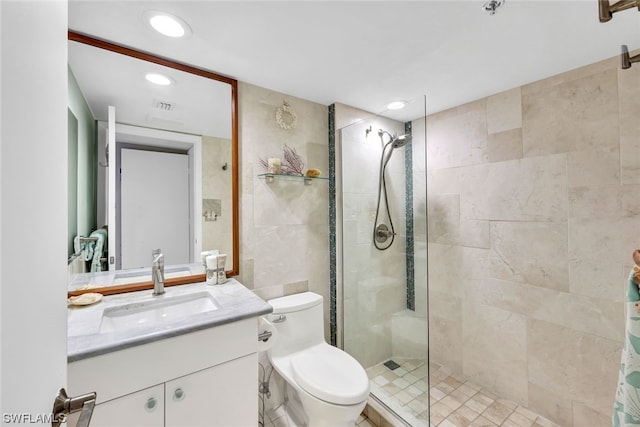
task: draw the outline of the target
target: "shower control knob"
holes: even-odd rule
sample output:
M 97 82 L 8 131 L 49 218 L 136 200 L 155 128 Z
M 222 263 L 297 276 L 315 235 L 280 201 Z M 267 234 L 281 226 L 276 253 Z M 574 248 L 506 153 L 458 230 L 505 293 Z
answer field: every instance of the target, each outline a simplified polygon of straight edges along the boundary
M 381 224 L 376 227 L 375 232 L 375 238 L 377 242 L 382 243 L 389 239 L 397 234 L 393 232 L 384 224 Z

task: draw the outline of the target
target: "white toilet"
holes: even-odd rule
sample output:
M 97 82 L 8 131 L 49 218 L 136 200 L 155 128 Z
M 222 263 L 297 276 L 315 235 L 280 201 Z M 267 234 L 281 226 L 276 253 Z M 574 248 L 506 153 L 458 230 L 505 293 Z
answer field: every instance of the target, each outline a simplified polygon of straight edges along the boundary
M 364 409 L 369 392 L 369 381 L 365 370 L 351 355 L 324 342 L 323 297 L 310 291 L 267 301 L 273 308 L 273 313 L 266 317 L 276 326 L 278 336 L 273 346 L 268 352 L 268 356 L 274 368 L 286 381 L 288 402 L 285 408 L 292 418 L 310 427 L 325 426 L 338 427 L 354 425 L 360 413 Z

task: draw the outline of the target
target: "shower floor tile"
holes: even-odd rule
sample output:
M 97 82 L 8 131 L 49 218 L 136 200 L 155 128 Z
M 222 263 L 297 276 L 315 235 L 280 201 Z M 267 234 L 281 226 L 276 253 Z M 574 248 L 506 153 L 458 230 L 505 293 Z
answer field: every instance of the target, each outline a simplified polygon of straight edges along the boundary
M 501 398 L 473 383 L 455 375 L 447 368 L 432 362 L 428 366 L 424 360 L 414 359 L 391 358 L 401 366 L 392 371 L 381 363 L 367 369 L 373 394 L 393 411 L 414 427 L 561 427 L 547 419 L 514 402 Z M 428 393 L 428 367 L 431 371 L 431 386 Z

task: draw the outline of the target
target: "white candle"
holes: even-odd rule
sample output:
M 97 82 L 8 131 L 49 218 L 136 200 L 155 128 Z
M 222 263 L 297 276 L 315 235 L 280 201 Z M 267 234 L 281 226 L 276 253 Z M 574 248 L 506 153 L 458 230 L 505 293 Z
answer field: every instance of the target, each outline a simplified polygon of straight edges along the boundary
M 277 158 L 269 158 L 268 161 L 268 168 L 267 172 L 271 174 L 279 174 L 281 171 L 281 159 Z

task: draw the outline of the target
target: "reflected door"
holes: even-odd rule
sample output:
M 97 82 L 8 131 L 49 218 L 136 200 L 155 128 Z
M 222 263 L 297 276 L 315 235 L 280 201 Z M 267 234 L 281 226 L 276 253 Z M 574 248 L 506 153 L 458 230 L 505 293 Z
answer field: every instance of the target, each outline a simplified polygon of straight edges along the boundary
M 120 189 L 120 244 L 121 268 L 149 267 L 151 263 L 151 250 L 161 248 L 165 256 L 165 262 L 169 264 L 183 264 L 189 262 L 189 221 L 190 213 L 189 190 L 189 166 L 188 155 L 182 154 L 123 148 L 121 152 Z

